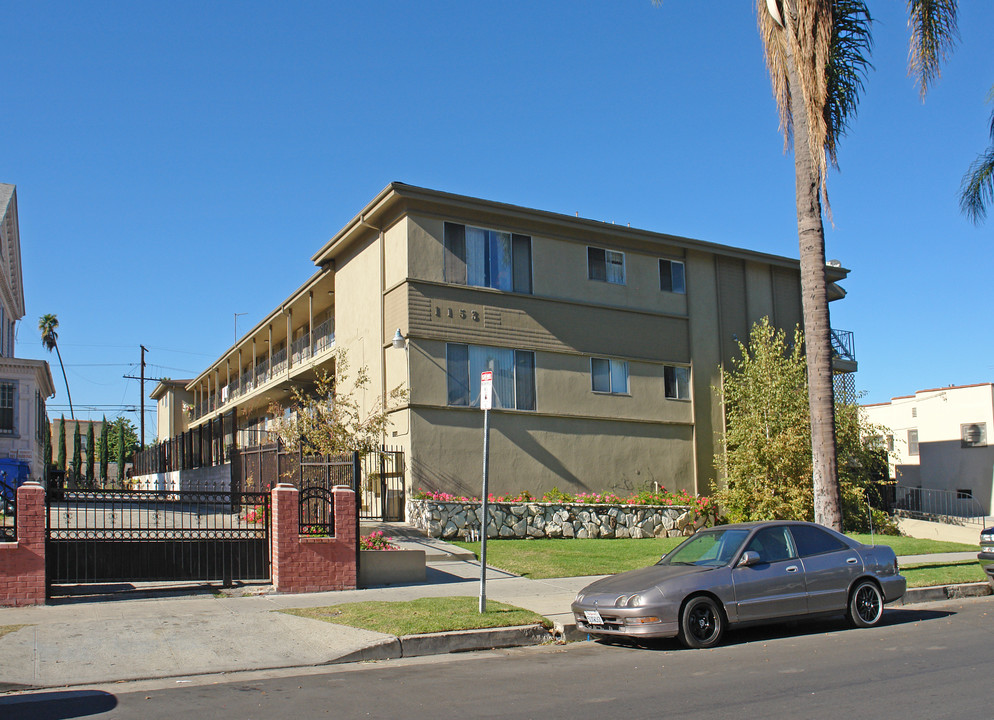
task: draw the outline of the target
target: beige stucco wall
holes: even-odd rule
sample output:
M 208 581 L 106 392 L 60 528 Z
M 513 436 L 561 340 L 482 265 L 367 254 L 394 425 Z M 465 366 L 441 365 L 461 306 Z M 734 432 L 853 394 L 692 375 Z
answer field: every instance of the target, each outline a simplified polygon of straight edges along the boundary
M 539 494 L 554 487 L 571 492 L 594 492 L 613 491 L 626 495 L 657 482 L 669 489 L 682 489 L 693 476 L 692 430 L 689 426 L 572 418 L 560 418 L 528 413 L 492 412 L 491 417 L 490 458 L 490 491 L 498 495 L 526 490 Z M 418 408 L 414 413 L 412 428 L 413 449 L 408 460 L 412 488 L 441 489 L 449 492 L 480 496 L 482 483 L 483 412 L 479 410 Z

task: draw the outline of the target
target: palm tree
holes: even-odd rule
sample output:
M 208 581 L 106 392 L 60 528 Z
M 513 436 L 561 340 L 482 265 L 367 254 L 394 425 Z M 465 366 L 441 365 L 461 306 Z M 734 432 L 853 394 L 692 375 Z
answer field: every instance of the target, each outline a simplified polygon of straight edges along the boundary
M 758 22 L 787 148 L 793 143 L 803 318 L 805 330 L 811 424 L 815 521 L 841 531 L 842 523 L 837 472 L 832 375 L 832 356 L 826 275 L 822 201 L 829 212 L 826 182 L 828 166 L 837 164 L 837 145 L 854 116 L 871 47 L 870 14 L 864 0 L 757 0 Z M 922 95 L 939 73 L 939 67 L 956 34 L 956 0 L 909 0 L 911 36 L 911 70 L 918 80 Z
M 38 327 L 41 334 L 42 345 L 50 352 L 54 349 L 59 360 L 66 387 L 68 401 L 70 409 L 71 419 L 75 419 L 72 405 L 71 396 L 65 371 L 57 343 L 57 330 L 59 323 L 56 314 L 46 314 L 40 317 Z
M 960 202 L 961 210 L 975 223 L 980 223 L 985 219 L 987 206 L 994 203 L 994 112 L 992 112 L 990 123 L 991 144 L 971 165 L 963 179 Z M 989 102 L 994 101 L 994 86 L 992 86 L 987 98 Z

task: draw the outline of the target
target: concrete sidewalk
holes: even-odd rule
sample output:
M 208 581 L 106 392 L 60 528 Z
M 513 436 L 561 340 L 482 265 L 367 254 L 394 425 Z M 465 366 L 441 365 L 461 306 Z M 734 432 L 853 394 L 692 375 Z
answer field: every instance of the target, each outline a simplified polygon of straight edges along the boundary
M 6 626 L 24 626 L 0 636 L 0 691 L 241 671 L 314 666 L 322 664 L 534 643 L 552 639 L 548 633 L 482 631 L 477 638 L 463 633 L 399 639 L 392 636 L 301 618 L 272 611 L 371 600 L 396 601 L 456 595 L 479 596 L 479 563 L 458 559 L 458 553 L 434 552 L 423 584 L 297 595 L 267 593 L 268 586 L 246 587 L 244 596 L 227 596 L 208 588 L 186 588 L 136 597 L 135 593 L 56 599 L 44 607 L 0 608 L 0 634 Z M 487 599 L 514 604 L 546 616 L 568 633 L 573 623 L 570 605 L 577 592 L 598 576 L 531 580 L 490 568 L 488 572 Z M 967 586 L 909 591 L 904 604 L 991 593 L 986 582 Z M 948 561 L 947 556 L 916 556 L 914 562 Z M 911 564 L 911 558 L 901 558 L 901 565 Z

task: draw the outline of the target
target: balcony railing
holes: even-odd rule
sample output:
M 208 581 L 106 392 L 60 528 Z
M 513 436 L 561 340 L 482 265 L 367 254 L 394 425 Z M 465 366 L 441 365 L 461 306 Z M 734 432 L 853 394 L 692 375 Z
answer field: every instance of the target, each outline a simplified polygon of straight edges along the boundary
M 335 335 L 333 318 L 329 318 L 317 326 L 314 330 L 314 346 L 313 353 L 316 355 L 328 349 L 334 345 Z
M 254 372 L 254 382 L 256 387 L 258 387 L 267 381 L 269 366 L 268 358 L 256 364 Z
M 270 377 L 276 376 L 285 372 L 287 367 L 287 350 L 285 347 L 272 353 L 272 369 Z
M 310 334 L 306 333 L 293 342 L 291 346 L 292 356 L 292 364 L 296 365 L 305 360 L 310 356 Z
M 831 329 L 831 341 L 834 354 L 840 358 L 852 362 L 856 362 L 854 347 L 854 333 L 850 331 Z

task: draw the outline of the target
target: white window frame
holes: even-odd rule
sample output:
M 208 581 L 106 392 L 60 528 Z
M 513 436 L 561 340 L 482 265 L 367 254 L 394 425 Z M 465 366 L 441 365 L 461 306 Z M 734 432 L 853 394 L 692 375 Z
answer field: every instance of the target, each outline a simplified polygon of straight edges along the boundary
M 605 282 L 610 284 L 623 285 L 627 285 L 627 270 L 625 253 L 623 251 L 613 250 L 599 246 L 587 246 L 587 255 L 588 279 L 597 282 Z M 591 273 L 590 250 L 600 250 L 605 254 L 604 279 L 594 278 Z M 608 255 L 612 253 L 620 257 L 621 276 L 620 281 L 610 279 L 608 272 Z
M 628 361 L 618 359 L 602 357 L 590 357 L 589 362 L 589 367 L 591 387 L 591 391 L 596 394 L 625 395 L 630 395 L 630 367 Z M 610 387 L 608 390 L 597 390 L 594 386 L 594 361 L 602 361 L 608 363 L 608 379 Z M 619 389 L 615 388 L 616 366 L 624 370 L 625 385 L 624 389 Z
M 668 400 L 674 400 L 691 401 L 691 379 L 690 368 L 685 366 L 667 365 L 664 368 L 664 397 Z M 670 394 L 667 388 L 666 375 L 673 372 L 673 383 L 676 387 L 676 394 Z M 676 371 L 683 371 L 681 374 L 685 373 L 685 384 L 680 382 L 680 377 Z M 679 390 L 685 389 L 686 393 L 683 396 Z

